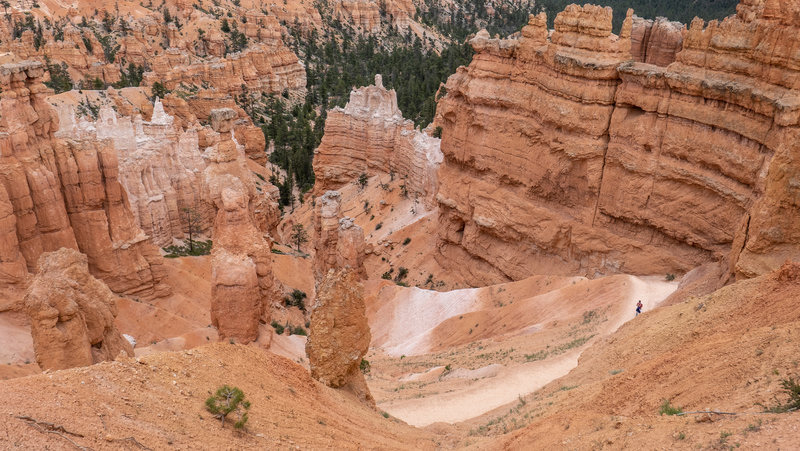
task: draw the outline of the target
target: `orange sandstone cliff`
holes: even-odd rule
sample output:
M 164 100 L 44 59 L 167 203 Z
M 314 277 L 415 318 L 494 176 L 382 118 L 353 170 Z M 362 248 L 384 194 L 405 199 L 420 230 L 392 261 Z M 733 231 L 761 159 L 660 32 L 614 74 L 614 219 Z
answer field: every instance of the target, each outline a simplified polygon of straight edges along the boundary
M 556 17 L 555 30 L 549 38 L 544 15 L 532 16 L 519 39 L 497 40 L 482 31 L 471 42 L 477 52 L 471 64 L 450 77 L 438 106 L 436 124 L 443 127 L 441 150 L 446 158 L 439 174 L 440 240 L 439 255 L 454 262 L 467 257 L 481 263 L 472 280 L 494 277 L 517 279 L 533 273 L 654 273 L 683 272 L 709 261 L 728 261 L 736 275 L 753 276 L 773 270 L 800 247 L 796 153 L 798 127 L 797 62 L 788 38 L 800 28 L 796 3 L 752 1 L 741 3 L 738 14 L 704 28 L 702 20 L 695 19 L 674 62 L 667 67 L 635 61 L 631 53 L 632 16 L 630 11 L 618 37 L 611 33 L 611 9 L 592 6 L 570 6 Z
M 403 118 L 397 104 L 396 92 L 383 87 L 381 75 L 376 75 L 374 85 L 355 89 L 351 92 L 349 101 L 345 108 L 335 108 L 329 111 L 322 140 L 315 153 L 313 164 L 316 177 L 314 193 L 322 193 L 331 189 L 336 189 L 349 182 L 358 178 L 360 174 L 394 173 L 396 177 L 403 179 L 408 193 L 430 204 L 435 204 L 434 197 L 438 187 L 437 171 L 442 159 L 440 140 L 413 128 L 412 122 Z
M 0 83 L 2 90 L 0 97 L 0 208 L 4 238 L 0 258 L 2 273 L 0 283 L 11 284 L 23 282 L 28 271 L 34 269 L 40 255 L 64 247 L 78 250 L 87 255 L 90 272 L 105 282 L 115 292 L 151 297 L 164 295 L 170 290 L 160 282 L 165 275 L 160 254 L 136 224 L 124 190 L 119 181 L 119 170 L 116 153 L 110 143 L 89 139 L 60 139 L 55 136 L 59 119 L 44 98 L 51 93 L 41 82 L 44 70 L 40 62 L 0 65 Z

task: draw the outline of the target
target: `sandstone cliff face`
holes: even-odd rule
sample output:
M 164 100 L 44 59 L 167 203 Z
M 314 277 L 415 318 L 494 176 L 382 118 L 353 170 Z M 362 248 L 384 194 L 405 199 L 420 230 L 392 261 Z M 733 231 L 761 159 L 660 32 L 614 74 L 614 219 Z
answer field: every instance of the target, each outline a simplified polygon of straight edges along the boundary
M 353 90 L 345 109 L 335 108 L 329 112 L 322 141 L 316 151 L 313 164 L 316 177 L 314 192 L 318 193 L 337 188 L 355 179 L 362 173 L 370 175 L 380 172 L 385 173 L 394 172 L 395 176 L 405 180 L 409 194 L 420 198 L 430 205 L 434 204 L 434 197 L 438 187 L 437 170 L 443 158 L 439 148 L 440 140 L 414 129 L 412 122 L 404 119 L 397 106 L 396 93 L 383 87 L 380 75 L 376 75 L 375 85 Z
M 152 71 L 145 74 L 144 82 L 149 85 L 157 81 L 161 83 L 168 89 L 175 89 L 182 84 L 188 86 L 212 86 L 218 91 L 224 94 L 239 95 L 242 91 L 242 86 L 246 86 L 248 90 L 269 93 L 280 93 L 284 90 L 301 90 L 305 88 L 306 82 L 305 70 L 294 53 L 285 46 L 271 46 L 257 44 L 239 53 L 230 54 L 225 58 L 214 61 L 198 60 L 177 49 L 169 49 L 152 61 Z
M 319 288 L 318 295 L 312 311 L 310 329 L 306 349 L 310 364 L 312 377 L 331 387 L 344 389 L 353 393 L 364 402 L 370 405 L 375 405 L 360 369 L 360 363 L 368 350 L 371 337 L 369 326 L 366 317 L 362 286 L 355 274 L 346 270 L 338 271 L 330 270 Z
M 483 32 L 471 42 L 477 53 L 469 67 L 451 77 L 437 111 L 437 123 L 443 127 L 442 150 L 446 158 L 439 175 L 440 256 L 455 258 L 465 252 L 502 276 L 515 279 L 534 273 L 653 273 L 682 272 L 709 261 L 729 258 L 737 275 L 748 276 L 764 273 L 798 250 L 797 190 L 791 182 L 797 172 L 795 136 L 798 130 L 794 60 L 788 36 L 797 32 L 800 22 L 788 18 L 796 2 L 750 2 L 740 4 L 738 16 L 705 27 L 697 19 L 686 36 L 676 62 L 666 67 L 632 61 L 630 12 L 619 37 L 611 34 L 610 9 L 570 6 L 555 19 L 555 30 L 549 40 L 543 15 L 532 17 L 519 40 L 492 40 Z M 767 45 L 775 51 L 760 51 Z
M 0 85 L 3 91 L 0 101 L 0 185 L 0 213 L 4 213 L 2 225 L 11 236 L 4 236 L 4 246 L 0 252 L 4 283 L 20 283 L 27 271 L 33 269 L 41 254 L 64 247 L 79 250 L 87 255 L 90 271 L 109 285 L 113 291 L 150 297 L 166 295 L 168 288 L 160 282 L 165 275 L 160 254 L 136 225 L 124 191 L 119 183 L 117 157 L 112 145 L 94 140 L 59 139 L 54 136 L 59 120 L 44 99 L 50 91 L 41 83 L 44 68 L 38 63 L 0 65 Z
M 314 218 L 315 277 L 319 281 L 328 274 L 329 270 L 334 269 L 338 270 L 347 268 L 361 279 L 366 279 L 366 270 L 364 266 L 365 250 L 365 242 L 363 229 L 354 223 L 353 219 L 348 217 L 342 217 L 340 210 L 341 206 L 341 194 L 336 191 L 327 191 L 324 195 L 316 199 Z
M 25 307 L 31 321 L 31 330 L 37 362 L 42 369 L 62 369 L 88 365 L 116 358 L 122 352 L 132 357 L 133 350 L 130 344 L 115 327 L 114 320 L 117 314 L 116 297 L 108 287 L 89 273 L 86 255 L 72 249 L 63 248 L 57 251 L 43 254 L 40 259 L 37 273 L 25 296 Z
M 213 219 L 212 211 L 202 202 L 201 193 L 202 171 L 206 167 L 199 148 L 197 130 L 192 127 L 183 132 L 173 126 L 173 117 L 166 114 L 160 101 L 156 100 L 150 121 L 144 121 L 138 115 L 134 118 L 117 116 L 113 109 L 103 106 L 96 122 L 88 122 L 83 118 L 76 120 L 73 107 L 69 106 L 59 108 L 60 128 L 55 136 L 77 140 L 91 141 L 98 140 L 108 140 L 112 143 L 119 162 L 119 180 L 126 192 L 138 226 L 159 246 L 166 246 L 172 243 L 173 238 L 183 238 L 188 229 L 188 222 L 184 209 L 193 209 L 201 219 L 196 232 L 209 228 Z
M 212 299 L 211 314 L 212 322 L 219 332 L 220 339 L 233 338 L 245 343 L 258 339 L 258 322 L 269 323 L 269 304 L 278 298 L 271 268 L 271 245 L 258 225 L 261 221 L 256 216 L 256 211 L 264 208 L 265 197 L 258 193 L 247 166 L 243 147 L 238 145 L 233 138 L 233 122 L 237 113 L 230 109 L 213 110 L 210 118 L 215 134 L 210 137 L 214 142 L 204 153 L 207 164 L 203 177 L 204 198 L 212 205 L 216 212 L 213 229 L 212 268 Z

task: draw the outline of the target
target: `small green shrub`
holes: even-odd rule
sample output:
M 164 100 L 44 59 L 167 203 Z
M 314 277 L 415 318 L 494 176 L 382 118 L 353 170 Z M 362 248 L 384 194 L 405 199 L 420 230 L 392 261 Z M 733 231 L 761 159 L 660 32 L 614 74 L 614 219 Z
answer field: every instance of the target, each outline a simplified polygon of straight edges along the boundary
M 382 223 L 381 221 L 380 223 L 378 223 L 375 227 L 375 229 L 376 231 L 381 229 L 383 224 Z
M 683 412 L 682 408 L 676 406 L 672 406 L 669 399 L 665 399 L 662 404 L 659 410 L 659 415 L 666 415 L 670 416 L 679 414 Z
M 403 247 L 404 246 L 408 245 L 411 241 L 411 239 L 412 238 L 408 237 L 402 242 Z
M 783 413 L 793 411 L 800 409 L 800 383 L 796 382 L 792 376 L 781 380 L 781 391 L 788 396 L 788 400 L 783 403 L 778 402 L 775 406 L 766 409 L 767 412 L 776 413 Z
M 441 138 L 443 129 L 442 128 L 441 126 L 436 126 L 433 132 L 433 137 L 437 138 Z
M 282 335 L 284 331 L 284 326 L 280 324 L 273 320 L 271 323 L 271 325 L 275 330 L 275 331 L 278 335 Z
M 292 307 L 293 306 L 298 307 L 302 311 L 306 312 L 306 307 L 304 301 L 307 297 L 306 293 L 298 289 L 294 289 L 290 297 L 286 297 L 284 300 L 284 304 L 288 307 Z
M 295 326 L 292 330 L 292 334 L 297 335 L 306 336 L 308 335 L 306 330 L 301 326 Z
M 401 267 L 398 268 L 398 271 L 394 279 L 396 281 L 395 282 L 399 283 L 403 281 L 407 276 L 408 272 L 407 268 L 401 266 Z
M 391 268 L 390 269 L 386 271 L 382 274 L 381 278 L 385 280 L 391 280 L 392 278 L 392 274 L 394 270 L 395 269 Z
M 368 182 L 368 177 L 366 173 L 361 173 L 359 176 L 358 180 L 358 184 L 359 184 L 361 189 L 365 188 Z
M 248 420 L 248 412 L 251 405 L 249 401 L 245 400 L 245 394 L 238 388 L 225 385 L 218 388 L 214 396 L 207 398 L 205 405 L 207 410 L 216 417 L 220 419 L 223 428 L 227 417 L 232 414 L 237 418 L 233 425 L 237 429 L 242 429 Z
M 676 277 L 675 274 L 668 273 L 665 277 L 666 281 L 674 281 Z
M 365 359 L 362 359 L 359 366 L 360 370 L 363 374 L 368 374 L 371 370 L 371 365 L 369 361 Z

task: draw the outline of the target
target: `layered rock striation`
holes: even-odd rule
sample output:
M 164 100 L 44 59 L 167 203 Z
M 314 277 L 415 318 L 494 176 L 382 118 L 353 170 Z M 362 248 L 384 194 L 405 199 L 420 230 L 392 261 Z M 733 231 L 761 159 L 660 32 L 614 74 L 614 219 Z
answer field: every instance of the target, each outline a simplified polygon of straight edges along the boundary
M 798 254 L 800 242 L 796 154 L 798 125 L 797 64 L 792 45 L 800 20 L 795 19 L 798 2 L 749 1 L 741 3 L 737 15 L 706 26 L 697 18 L 683 40 L 675 62 L 666 67 L 635 61 L 631 54 L 632 17 L 630 11 L 618 37 L 611 33 L 611 9 L 572 5 L 558 15 L 550 38 L 544 15 L 532 16 L 519 41 L 490 39 L 484 31 L 471 41 L 476 53 L 472 63 L 447 80 L 447 93 L 438 104 L 436 124 L 443 127 L 442 151 L 446 159 L 439 173 L 440 255 L 455 261 L 468 255 L 502 278 L 518 279 L 533 273 L 612 273 L 660 274 L 686 271 L 705 262 L 727 260 L 738 276 L 754 276 L 775 268 L 787 257 Z
M 107 286 L 89 273 L 86 255 L 72 249 L 63 248 L 57 251 L 43 254 L 39 260 L 38 271 L 25 296 L 25 308 L 30 319 L 34 348 L 37 362 L 42 369 L 53 370 L 83 366 L 114 359 L 121 353 L 132 357 L 134 349 L 115 327 L 114 320 L 117 314 L 117 298 Z
M 296 55 L 283 45 L 273 45 L 257 44 L 239 52 L 214 60 L 198 59 L 187 53 L 176 49 L 167 49 L 162 55 L 155 57 L 152 66 L 152 71 L 145 74 L 144 83 L 151 84 L 158 81 L 168 89 L 175 89 L 181 86 L 210 86 L 222 94 L 238 95 L 243 92 L 243 85 L 249 91 L 272 93 L 280 93 L 285 90 L 296 91 L 305 89 L 306 81 L 305 70 Z
M 371 335 L 366 316 L 363 295 L 363 288 L 357 275 L 348 270 L 329 270 L 320 286 L 317 298 L 312 311 L 309 337 L 306 346 L 312 377 L 333 388 L 339 388 L 352 392 L 363 402 L 374 407 L 375 404 L 360 368 L 361 361 L 368 351 Z
M 110 143 L 87 139 L 61 139 L 54 135 L 59 126 L 57 115 L 44 98 L 51 92 L 41 83 L 44 69 L 39 62 L 0 65 L 0 184 L 0 209 L 3 245 L 0 251 L 0 284 L 22 283 L 43 253 L 57 250 L 63 247 L 80 250 L 88 256 L 88 265 L 92 274 L 101 279 L 115 292 L 147 297 L 157 297 L 167 294 L 169 290 L 161 281 L 165 275 L 160 254 L 137 225 L 119 180 L 119 169 L 116 153 Z
M 316 177 L 314 193 L 323 193 L 328 190 L 336 189 L 357 178 L 363 173 L 370 175 L 393 172 L 395 176 L 405 180 L 406 187 L 409 193 L 426 201 L 430 205 L 435 204 L 434 197 L 438 187 L 437 170 L 443 158 L 439 147 L 440 140 L 415 129 L 412 122 L 404 119 L 397 105 L 396 92 L 383 88 L 381 76 L 376 74 L 374 85 L 353 90 L 346 108 L 335 108 L 329 111 L 322 140 L 316 151 L 313 164 Z

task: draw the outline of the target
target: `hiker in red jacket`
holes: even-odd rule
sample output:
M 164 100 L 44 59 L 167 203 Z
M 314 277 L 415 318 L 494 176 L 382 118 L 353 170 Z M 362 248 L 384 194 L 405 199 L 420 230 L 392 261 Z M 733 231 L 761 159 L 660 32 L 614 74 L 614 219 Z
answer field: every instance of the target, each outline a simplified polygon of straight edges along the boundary
M 643 305 L 641 300 L 638 300 L 636 306 L 636 312 L 635 316 L 637 316 L 641 313 Z

